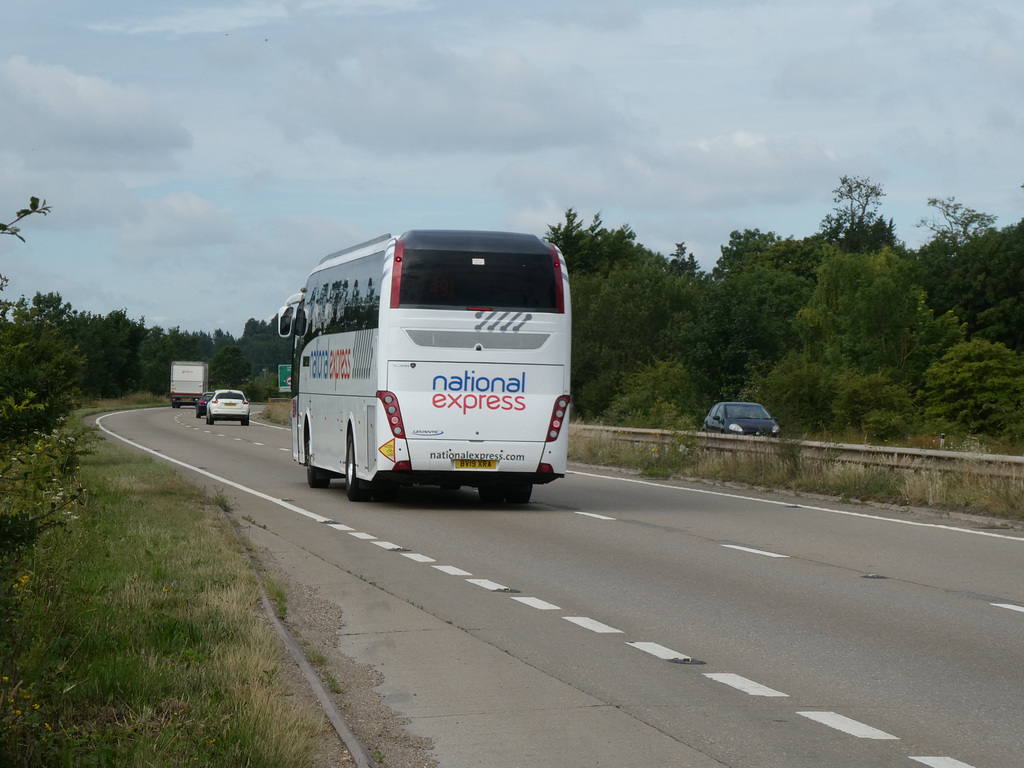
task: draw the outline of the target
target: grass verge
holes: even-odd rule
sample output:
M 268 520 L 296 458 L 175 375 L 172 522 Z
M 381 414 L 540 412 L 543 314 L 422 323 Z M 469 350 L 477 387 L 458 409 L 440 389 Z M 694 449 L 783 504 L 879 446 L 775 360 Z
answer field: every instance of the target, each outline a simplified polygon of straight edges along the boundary
M 0 764 L 7 766 L 125 766 L 238 765 L 275 767 L 309 765 L 323 721 L 317 712 L 296 707 L 281 674 L 279 640 L 259 613 L 259 591 L 252 569 L 221 512 L 193 486 L 167 467 L 99 439 L 81 462 L 80 481 L 87 490 L 79 508 L 58 527 L 47 531 L 23 562 L 4 614 L 0 666 Z

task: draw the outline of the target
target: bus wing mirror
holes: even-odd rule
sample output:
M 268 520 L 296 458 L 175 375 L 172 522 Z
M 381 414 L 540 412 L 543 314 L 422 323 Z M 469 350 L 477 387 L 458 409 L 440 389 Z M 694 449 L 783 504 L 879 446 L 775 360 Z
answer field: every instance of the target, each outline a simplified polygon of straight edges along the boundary
M 292 331 L 295 307 L 291 306 L 287 306 L 280 309 L 278 315 L 278 335 L 286 338 L 291 336 Z
M 303 307 L 301 305 L 295 309 L 294 324 L 294 334 L 299 337 L 303 337 L 306 333 L 307 329 L 307 321 L 306 314 Z

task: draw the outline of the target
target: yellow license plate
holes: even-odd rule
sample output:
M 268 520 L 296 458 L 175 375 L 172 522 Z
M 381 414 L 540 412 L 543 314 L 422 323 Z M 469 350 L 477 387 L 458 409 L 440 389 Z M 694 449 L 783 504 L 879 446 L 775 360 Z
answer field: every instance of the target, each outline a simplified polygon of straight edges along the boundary
M 482 470 L 492 470 L 496 469 L 496 460 L 483 460 L 455 459 L 455 469 Z

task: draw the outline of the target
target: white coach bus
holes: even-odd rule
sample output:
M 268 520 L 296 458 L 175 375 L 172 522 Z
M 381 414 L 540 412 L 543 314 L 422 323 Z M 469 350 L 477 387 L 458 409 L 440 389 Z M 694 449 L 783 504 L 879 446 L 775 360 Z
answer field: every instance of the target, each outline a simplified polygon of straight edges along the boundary
M 564 476 L 567 458 L 571 328 L 570 297 L 566 265 L 558 248 L 532 235 L 499 232 L 415 230 L 396 238 L 389 235 L 326 256 L 310 274 L 306 286 L 279 311 L 279 334 L 293 338 L 292 397 L 292 456 L 305 467 L 310 487 L 326 487 L 332 478 L 344 476 L 350 500 L 394 500 L 401 486 L 431 484 L 449 488 L 476 487 L 483 502 L 527 503 L 535 486 Z

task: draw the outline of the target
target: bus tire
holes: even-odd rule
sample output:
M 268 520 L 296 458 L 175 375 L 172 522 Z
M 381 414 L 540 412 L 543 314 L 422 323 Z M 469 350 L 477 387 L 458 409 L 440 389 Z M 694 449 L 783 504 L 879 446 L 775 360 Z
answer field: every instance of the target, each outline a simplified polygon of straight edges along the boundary
M 371 493 L 362 484 L 356 473 L 354 440 L 351 432 L 348 432 L 345 463 L 346 492 L 348 499 L 353 502 L 360 502 L 369 500 Z
M 307 485 L 311 488 L 315 488 L 319 489 L 328 487 L 330 482 L 330 476 L 326 473 L 314 466 L 310 450 L 308 426 L 305 432 L 304 446 L 305 456 Z
M 396 483 L 389 482 L 383 483 L 372 489 L 372 493 L 374 500 L 381 502 L 392 502 L 396 501 L 399 493 L 399 485 Z
M 518 483 L 516 484 L 509 484 L 505 486 L 504 495 L 505 499 L 508 503 L 519 504 L 525 504 L 529 502 L 532 494 L 533 483 Z
M 306 470 L 307 485 L 311 488 L 315 488 L 319 489 L 328 487 L 331 478 L 311 463 L 307 463 Z
M 503 502 L 505 497 L 503 486 L 495 484 L 496 485 L 483 485 L 478 487 L 478 492 L 481 502 L 485 504 L 498 504 Z

